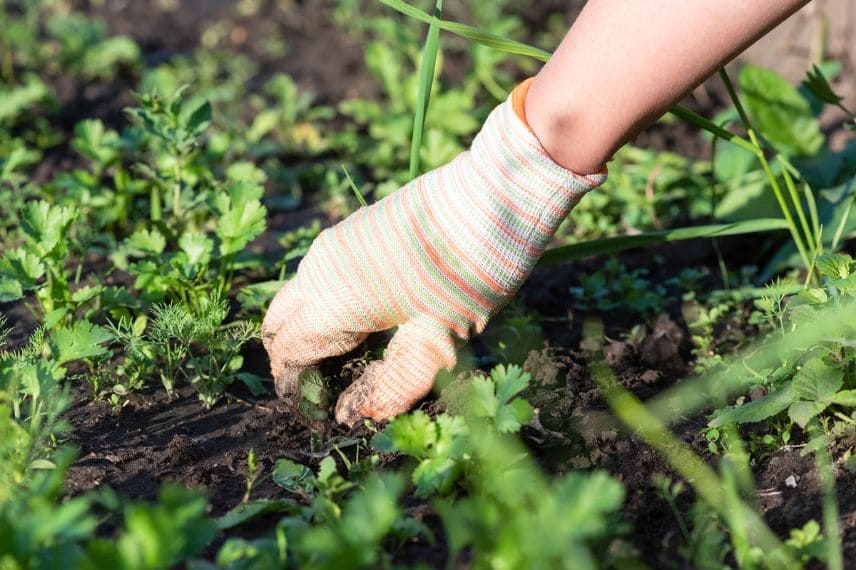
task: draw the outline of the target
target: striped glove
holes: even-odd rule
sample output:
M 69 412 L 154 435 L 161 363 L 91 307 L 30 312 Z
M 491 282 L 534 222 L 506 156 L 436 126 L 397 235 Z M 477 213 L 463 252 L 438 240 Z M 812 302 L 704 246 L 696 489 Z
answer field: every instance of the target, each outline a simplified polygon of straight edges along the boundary
M 406 411 L 430 392 L 436 373 L 456 365 L 456 345 L 483 330 L 488 320 L 511 299 L 531 270 L 561 222 L 582 196 L 605 181 L 606 171 L 586 176 L 574 175 L 551 160 L 525 122 L 523 103 L 529 82 L 522 83 L 491 113 L 469 151 L 462 153 L 450 163 L 417 178 L 393 194 L 319 234 L 294 277 L 275 296 L 263 322 L 263 336 L 279 396 L 289 400 L 299 396 L 299 373 L 328 357 L 342 354 L 356 348 L 370 333 L 398 327 L 382 361 L 371 362 L 362 375 L 340 395 L 335 411 L 335 420 L 353 426 L 360 418 L 386 419 Z

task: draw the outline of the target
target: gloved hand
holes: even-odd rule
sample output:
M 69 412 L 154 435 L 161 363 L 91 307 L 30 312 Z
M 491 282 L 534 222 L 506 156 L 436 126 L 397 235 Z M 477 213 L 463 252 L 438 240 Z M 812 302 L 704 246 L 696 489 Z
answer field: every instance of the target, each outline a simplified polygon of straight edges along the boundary
M 491 113 L 470 148 L 448 164 L 423 175 L 374 205 L 362 208 L 342 222 L 320 234 L 301 263 L 296 274 L 275 296 L 262 324 L 264 341 L 279 396 L 286 398 L 299 397 L 298 374 L 325 358 L 351 351 L 371 333 L 397 327 L 383 360 L 371 363 L 362 375 L 341 394 L 335 409 L 335 420 L 353 426 L 360 418 L 386 419 L 404 412 L 430 392 L 436 373 L 456 365 L 456 345 L 481 332 L 489 319 L 510 300 L 530 272 L 561 222 L 583 195 L 606 180 L 606 170 L 587 176 L 574 175 L 551 160 L 525 122 L 523 103 L 529 83 L 524 82 Z

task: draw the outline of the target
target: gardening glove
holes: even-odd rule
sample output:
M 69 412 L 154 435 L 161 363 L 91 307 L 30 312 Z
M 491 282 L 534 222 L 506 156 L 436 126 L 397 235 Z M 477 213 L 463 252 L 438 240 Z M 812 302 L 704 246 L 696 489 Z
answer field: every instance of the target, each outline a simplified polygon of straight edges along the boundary
M 529 81 L 520 84 L 505 102 L 494 108 L 468 152 L 463 152 L 450 163 L 425 174 L 371 206 L 363 208 L 318 236 L 293 277 L 275 296 L 263 322 L 263 336 L 278 394 L 287 399 L 299 398 L 299 374 L 326 358 L 345 353 L 359 345 L 370 333 L 398 327 L 382 361 L 371 362 L 362 375 L 341 394 L 335 409 L 335 420 L 353 426 L 361 417 L 382 420 L 407 411 L 431 390 L 436 373 L 456 364 L 456 345 L 481 332 L 490 318 L 509 301 L 529 274 L 562 220 L 585 193 L 603 183 L 607 170 L 585 176 L 574 174 L 552 161 L 526 123 L 523 104 Z

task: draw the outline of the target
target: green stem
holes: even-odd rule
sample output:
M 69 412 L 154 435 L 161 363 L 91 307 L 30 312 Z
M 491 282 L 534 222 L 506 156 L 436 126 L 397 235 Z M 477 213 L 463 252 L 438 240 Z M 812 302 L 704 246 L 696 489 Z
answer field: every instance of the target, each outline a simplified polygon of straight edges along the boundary
M 436 24 L 430 24 L 428 30 L 420 64 L 418 90 L 415 109 L 409 168 L 409 178 L 414 179 L 419 175 L 420 151 L 422 142 L 425 120 L 433 83 L 439 44 L 439 29 Z M 435 0 L 434 17 L 439 18 L 442 8 L 442 0 Z
M 782 162 L 782 172 L 786 187 L 799 219 L 807 242 L 807 248 L 812 251 L 817 251 L 817 245 L 814 234 L 810 226 L 800 199 L 797 192 L 793 179 L 788 169 L 788 165 Z
M 179 219 L 181 215 L 181 205 L 180 201 L 181 193 L 181 181 L 182 173 L 181 162 L 183 157 L 177 154 L 176 159 L 176 163 L 174 175 L 175 177 L 175 184 L 173 190 L 173 214 Z
M 848 205 L 847 205 L 834 235 L 831 246 L 831 251 L 835 253 L 842 237 L 853 206 L 856 201 L 856 178 L 851 179 L 851 187 L 853 190 L 853 195 Z
M 152 186 L 150 197 L 150 218 L 153 223 L 161 220 L 161 208 L 160 189 L 156 184 Z
M 835 489 L 835 479 L 832 468 L 832 463 L 826 445 L 821 445 L 815 452 L 815 456 L 821 491 L 823 524 L 826 536 L 827 566 L 828 570 L 843 570 L 844 566 L 842 553 L 841 532 L 839 521 L 839 512 Z M 824 435 L 815 418 L 808 426 L 810 438 L 823 437 Z
M 656 415 L 650 412 L 647 407 L 618 383 L 604 358 L 598 357 L 589 365 L 591 376 L 613 411 L 624 424 L 640 435 L 643 440 L 667 460 L 683 478 L 691 484 L 698 495 L 727 521 L 732 522 L 737 517 L 741 518 L 740 525 L 745 531 L 745 536 L 768 553 L 768 563 L 771 568 L 793 568 L 793 561 L 782 547 L 781 543 L 756 512 L 749 508 L 739 499 L 729 500 L 723 482 L 707 464 L 693 452 L 687 444 L 673 435 Z
M 749 141 L 723 128 L 695 112 L 676 104 L 669 112 L 718 137 L 734 144 L 761 158 L 763 154 L 762 150 L 756 145 Z
M 723 68 L 718 71 L 721 78 L 747 132 L 750 141 L 757 149 L 756 154 L 769 181 L 780 208 L 786 220 L 793 239 L 806 268 L 810 267 L 810 262 L 805 245 L 788 206 L 780 186 L 763 151 L 762 147 L 747 114 L 725 69 Z

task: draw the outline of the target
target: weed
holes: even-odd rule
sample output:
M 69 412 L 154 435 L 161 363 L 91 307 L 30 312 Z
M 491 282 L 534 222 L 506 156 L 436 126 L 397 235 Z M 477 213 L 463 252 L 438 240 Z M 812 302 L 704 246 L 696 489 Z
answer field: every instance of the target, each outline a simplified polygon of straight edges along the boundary
M 569 292 L 582 308 L 606 312 L 622 309 L 626 311 L 651 317 L 661 312 L 664 307 L 666 292 L 663 287 L 654 285 L 646 276 L 648 272 L 645 268 L 630 271 L 614 257 L 605 263 L 603 269 L 593 273 L 580 275 L 580 286 L 571 288 Z

